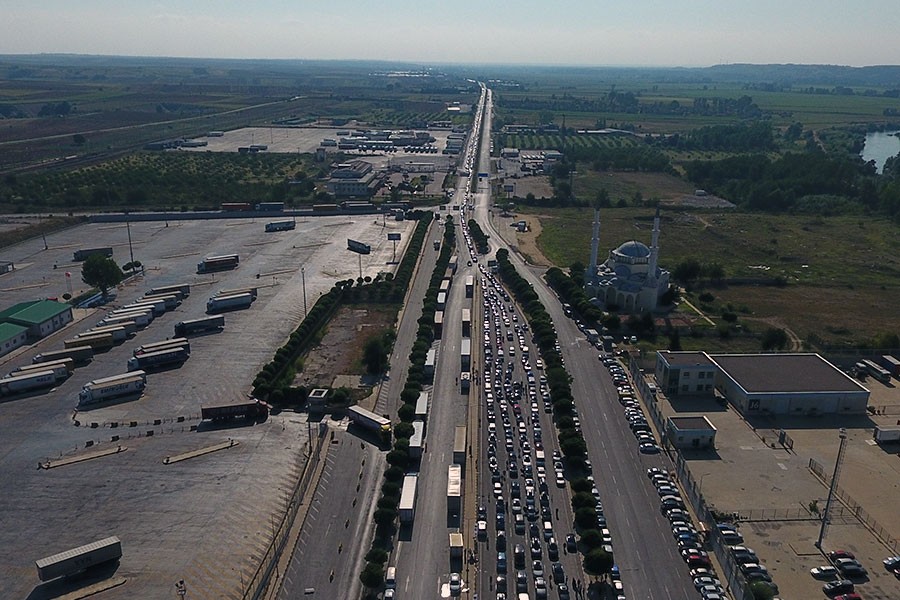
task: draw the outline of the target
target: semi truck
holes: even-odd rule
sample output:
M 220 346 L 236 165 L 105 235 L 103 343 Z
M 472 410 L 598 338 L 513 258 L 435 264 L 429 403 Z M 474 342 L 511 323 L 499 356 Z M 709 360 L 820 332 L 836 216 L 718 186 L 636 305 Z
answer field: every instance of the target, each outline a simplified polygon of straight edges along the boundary
M 94 353 L 93 348 L 89 346 L 79 346 L 68 348 L 61 350 L 42 353 L 35 355 L 32 359 L 32 364 L 39 364 L 68 358 L 72 359 L 75 363 L 84 363 L 92 360 Z
M 414 521 L 415 516 L 417 489 L 418 476 L 414 474 L 404 476 L 399 505 L 399 517 L 401 523 L 409 524 Z
M 79 406 L 89 405 L 124 396 L 139 393 L 143 390 L 146 384 L 146 373 L 142 371 L 136 371 L 131 373 L 92 381 L 85 384 L 79 394 Z
M 217 297 L 230 296 L 240 294 L 247 293 L 251 294 L 255 301 L 258 296 L 258 287 L 247 287 L 245 288 L 239 288 L 227 290 L 220 290 L 215 293 L 213 297 Z
M 19 367 L 13 370 L 6 378 L 14 377 L 46 371 L 52 371 L 56 381 L 64 380 L 74 372 L 74 361 L 71 359 L 61 359 L 61 360 L 50 362 Z
M 114 340 L 111 333 L 98 333 L 100 334 L 86 335 L 70 339 L 64 340 L 64 348 L 71 348 L 83 346 L 90 346 L 94 351 L 110 349 L 114 346 Z
M 420 460 L 425 449 L 425 425 L 423 420 L 414 420 L 412 423 L 413 429 L 413 433 L 409 440 L 408 452 L 410 457 L 415 460 Z
M 889 372 L 892 377 L 900 378 L 900 360 L 891 355 L 883 355 L 880 360 L 881 366 Z
M 348 238 L 347 242 L 348 246 L 348 250 L 361 254 L 370 254 L 371 250 L 371 246 L 367 244 L 354 240 Z
M 73 255 L 73 261 L 83 261 L 96 253 L 108 258 L 113 256 L 113 249 L 110 247 L 103 247 L 101 248 L 92 248 L 76 250 Z
M 180 346 L 161 350 L 139 354 L 128 359 L 127 364 L 127 371 L 158 368 L 178 363 L 184 363 L 189 357 L 189 352 L 184 348 Z
M 91 567 L 120 559 L 122 555 L 121 543 L 118 537 L 113 536 L 43 558 L 35 561 L 39 580 L 46 582 L 60 577 L 76 575 Z
M 293 230 L 295 229 L 296 225 L 295 221 L 292 220 L 288 221 L 278 221 L 267 223 L 265 226 L 265 232 L 275 232 Z
M 211 256 L 207 257 L 197 265 L 197 273 L 201 274 L 225 270 L 235 269 L 239 263 L 239 256 L 236 254 L 227 254 L 229 255 Z
M 177 323 L 174 327 L 174 332 L 176 336 L 185 336 L 208 331 L 224 329 L 225 321 L 224 316 L 219 316 L 213 316 L 183 321 Z
M 468 275 L 465 280 L 465 298 L 472 298 L 474 294 L 474 276 Z
M 462 466 L 465 465 L 466 459 L 466 447 L 467 429 L 465 425 L 460 425 L 455 427 L 454 435 L 453 458 L 454 463 Z
M 460 384 L 460 389 L 461 393 L 468 394 L 470 390 L 471 377 L 471 373 L 467 371 L 462 371 L 459 378 Z
M 182 296 L 180 292 L 175 293 L 150 295 L 146 295 L 136 300 L 136 304 L 144 304 L 149 302 L 158 301 L 163 301 L 167 310 L 173 310 L 181 304 Z
M 142 299 L 123 306 L 122 308 L 128 310 L 135 310 L 148 309 L 152 311 L 155 316 L 160 316 L 166 313 L 169 309 L 165 300 L 157 299 Z
M 53 369 L 35 371 L 0 379 L 0 396 L 7 396 L 31 390 L 54 386 L 53 385 L 58 381 Z
M 118 329 L 124 329 L 126 336 L 130 337 L 137 333 L 137 322 L 125 320 L 120 322 L 108 324 L 99 324 L 91 328 L 88 332 L 101 333 Z
M 185 337 L 177 337 L 175 338 L 144 344 L 134 349 L 132 356 L 139 356 L 140 354 L 144 354 L 174 347 L 182 347 L 190 354 L 190 342 Z
M 78 339 L 91 337 L 99 335 L 109 334 L 112 338 L 114 344 L 122 342 L 126 340 L 128 336 L 124 327 L 115 325 L 106 325 L 96 329 L 91 329 L 86 332 L 75 335 L 73 339 L 77 340 Z
M 151 320 L 145 313 L 133 313 L 130 315 L 112 315 L 106 317 L 97 323 L 97 327 L 102 327 L 116 325 L 121 325 L 127 328 L 132 325 L 137 329 L 141 329 L 150 324 Z
M 201 416 L 202 420 L 223 421 L 239 418 L 251 420 L 265 420 L 268 416 L 271 407 L 266 403 L 256 399 L 251 399 L 247 401 L 228 404 L 201 407 Z
M 255 210 L 263 212 L 283 212 L 285 207 L 285 202 L 260 202 L 255 205 Z
M 471 367 L 471 338 L 463 338 L 461 341 L 461 352 L 460 356 L 461 364 L 461 371 L 469 371 Z
M 460 515 L 461 506 L 462 482 L 461 466 L 458 464 L 451 464 L 448 468 L 447 503 L 447 511 L 449 515 Z
M 231 310 L 245 309 L 250 307 L 255 298 L 249 293 L 243 293 L 230 296 L 219 296 L 211 298 L 207 301 L 207 313 L 213 313 Z
M 126 320 L 133 320 L 140 328 L 150 324 L 156 318 L 151 307 L 135 308 L 131 308 L 121 308 L 110 311 L 103 320 L 108 322 L 118 319 L 119 321 Z
M 358 406 L 350 406 L 347 410 L 348 417 L 353 423 L 370 430 L 380 433 L 390 432 L 391 428 L 391 424 L 390 420 Z
M 875 427 L 874 434 L 874 440 L 879 443 L 896 442 L 900 441 L 900 428 L 889 428 Z
M 462 336 L 465 338 L 471 338 L 471 310 L 465 307 L 462 311 Z
M 190 296 L 190 284 L 172 284 L 174 285 L 163 286 L 159 286 L 152 288 L 145 293 L 145 296 L 150 296 L 175 292 L 179 292 L 182 294 L 182 298 Z
M 442 337 L 444 313 L 443 311 L 436 311 L 434 317 L 433 323 L 434 337 L 436 339 L 441 339 Z

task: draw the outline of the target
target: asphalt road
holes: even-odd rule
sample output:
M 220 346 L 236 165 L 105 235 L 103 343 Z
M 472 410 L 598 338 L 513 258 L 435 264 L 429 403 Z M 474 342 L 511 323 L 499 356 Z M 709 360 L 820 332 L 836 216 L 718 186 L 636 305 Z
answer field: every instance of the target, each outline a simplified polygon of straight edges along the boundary
M 554 322 L 568 371 L 573 378 L 572 389 L 580 414 L 589 456 L 594 466 L 594 474 L 613 539 L 614 556 L 622 574 L 627 598 L 688 600 L 698 596 L 688 576 L 688 569 L 678 554 L 668 523 L 660 513 L 658 497 L 646 477 L 646 469 L 651 466 L 671 467 L 662 455 L 648 456 L 640 454 L 617 400 L 617 395 L 607 371 L 597 359 L 597 352 L 562 310 L 561 304 L 536 271 L 524 263 L 520 256 L 510 252 L 510 258 L 520 274 L 531 283 Z M 499 246 L 508 248 L 490 220 L 490 198 L 488 192 L 476 195 L 475 218 L 489 237 L 493 253 Z M 489 141 L 483 139 L 479 171 L 489 171 Z M 490 101 L 485 119 L 490 123 Z

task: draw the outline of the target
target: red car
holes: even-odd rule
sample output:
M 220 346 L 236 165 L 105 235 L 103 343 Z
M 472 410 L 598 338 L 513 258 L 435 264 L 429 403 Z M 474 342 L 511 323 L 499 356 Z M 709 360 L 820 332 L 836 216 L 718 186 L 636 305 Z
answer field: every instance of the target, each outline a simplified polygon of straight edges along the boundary
M 862 600 L 862 598 L 859 594 L 854 592 L 855 593 L 850 593 L 841 595 L 834 598 L 834 600 Z
M 855 559 L 855 555 L 849 551 L 841 550 L 835 550 L 827 554 L 828 558 L 832 561 L 845 558 L 850 559 Z

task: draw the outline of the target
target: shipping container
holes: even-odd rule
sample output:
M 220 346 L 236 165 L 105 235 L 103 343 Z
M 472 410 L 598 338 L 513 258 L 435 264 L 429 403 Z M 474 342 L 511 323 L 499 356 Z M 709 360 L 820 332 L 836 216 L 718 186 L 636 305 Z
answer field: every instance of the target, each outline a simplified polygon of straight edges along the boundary
M 76 575 L 91 567 L 120 559 L 122 555 L 121 543 L 118 537 L 113 536 L 97 541 L 44 558 L 36 560 L 35 563 L 40 580 L 46 582 L 60 577 Z
M 221 330 L 225 324 L 225 317 L 221 316 L 213 316 L 196 319 L 181 321 L 174 326 L 174 332 L 176 336 L 184 336 L 208 331 Z
M 85 363 L 93 359 L 94 353 L 93 348 L 89 346 L 76 346 L 78 347 L 67 348 L 62 350 L 40 353 L 32 358 L 32 364 L 40 364 L 55 361 L 61 359 L 70 358 L 76 363 Z
M 415 516 L 418 477 L 414 474 L 404 476 L 399 506 L 398 504 L 400 522 L 406 524 L 413 523 Z

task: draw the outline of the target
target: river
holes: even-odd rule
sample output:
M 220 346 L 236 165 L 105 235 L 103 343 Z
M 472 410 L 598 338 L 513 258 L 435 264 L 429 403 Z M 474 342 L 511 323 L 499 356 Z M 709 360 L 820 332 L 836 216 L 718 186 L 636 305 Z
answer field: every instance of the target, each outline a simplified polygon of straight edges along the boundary
M 898 131 L 886 131 L 884 132 L 875 132 L 866 134 L 865 144 L 861 154 L 862 159 L 867 162 L 871 160 L 875 161 L 878 173 L 882 172 L 885 163 L 887 159 L 900 153 L 900 137 L 897 136 Z

